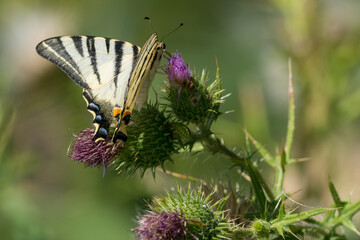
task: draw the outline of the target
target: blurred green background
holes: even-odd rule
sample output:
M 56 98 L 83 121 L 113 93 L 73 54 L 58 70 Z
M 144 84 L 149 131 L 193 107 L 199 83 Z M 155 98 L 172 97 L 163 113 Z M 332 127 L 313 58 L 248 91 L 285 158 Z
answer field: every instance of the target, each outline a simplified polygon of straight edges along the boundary
M 278 150 L 284 141 L 287 118 L 288 59 L 292 58 L 296 100 L 296 126 L 293 157 L 310 159 L 291 167 L 286 171 L 285 192 L 292 193 L 295 200 L 309 206 L 326 208 L 331 203 L 327 183 L 330 176 L 343 198 L 360 199 L 360 17 L 360 2 L 356 0 L 317 0 L 189 1 L 151 1 L 81 0 L 77 1 L 1 0 L 0 5 L 0 239 L 130 239 L 138 211 L 146 205 L 144 200 L 168 188 L 176 186 L 177 181 L 158 171 L 156 181 L 148 174 L 141 180 L 138 175 L 123 178 L 110 169 L 102 179 L 102 169 L 84 167 L 67 158 L 67 149 L 72 140 L 72 135 L 91 125 L 92 117 L 86 110 L 80 89 L 59 69 L 36 54 L 35 45 L 46 38 L 59 35 L 90 35 L 110 37 L 128 41 L 141 46 L 153 31 L 143 17 L 150 16 L 160 37 L 171 31 L 182 21 L 185 25 L 164 40 L 169 52 L 180 51 L 186 62 L 195 70 L 208 69 L 210 80 L 214 79 L 217 57 L 226 93 L 232 94 L 221 107 L 222 112 L 233 110 L 235 112 L 221 116 L 213 128 L 229 147 L 244 149 L 244 127 L 269 149 Z M 170 170 L 207 179 L 223 176 L 232 177 L 228 162 L 219 156 L 185 154 L 176 157 L 176 165 L 168 164 Z M 159 74 L 152 85 L 159 94 L 165 77 Z M 271 184 L 273 178 L 269 174 L 266 180 Z

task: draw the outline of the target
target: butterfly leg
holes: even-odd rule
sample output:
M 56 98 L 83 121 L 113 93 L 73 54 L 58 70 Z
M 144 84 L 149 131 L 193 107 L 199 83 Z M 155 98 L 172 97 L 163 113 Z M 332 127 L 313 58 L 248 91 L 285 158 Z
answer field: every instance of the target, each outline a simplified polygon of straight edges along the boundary
M 117 123 L 112 140 L 114 143 L 119 139 L 126 143 L 127 140 L 126 125 L 129 123 L 130 119 L 131 112 L 129 111 L 123 111 L 123 109 L 121 108 L 114 108 L 113 111 L 113 116 L 116 118 L 117 122 Z
M 117 125 L 114 132 L 112 140 L 115 144 L 118 139 L 119 139 L 123 141 L 124 142 L 126 142 L 128 137 L 127 136 L 126 131 L 126 127 L 123 120 L 122 122 L 120 116 L 120 114 L 117 118 Z
M 170 59 L 172 55 L 169 51 L 165 50 L 165 53 L 169 56 L 163 55 L 167 60 L 171 60 Z

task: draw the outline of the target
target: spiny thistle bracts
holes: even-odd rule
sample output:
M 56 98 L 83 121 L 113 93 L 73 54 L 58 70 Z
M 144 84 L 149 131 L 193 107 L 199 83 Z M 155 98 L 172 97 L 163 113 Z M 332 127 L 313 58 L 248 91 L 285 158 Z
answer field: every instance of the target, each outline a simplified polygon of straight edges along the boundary
M 187 65 L 186 65 L 178 52 L 170 58 L 166 71 L 169 81 L 166 91 L 168 95 L 166 97 L 173 112 L 179 120 L 186 123 L 203 124 L 205 123 L 207 119 L 214 120 L 220 115 L 219 110 L 219 104 L 224 101 L 221 95 L 222 90 L 220 84 L 220 75 L 217 74 L 216 79 L 210 86 L 206 87 L 207 76 L 204 70 L 201 75 L 202 76 L 193 75 Z
M 164 168 L 164 163 L 168 160 L 172 161 L 171 154 L 176 153 L 180 147 L 178 140 L 174 137 L 172 125 L 173 127 L 174 125 L 169 116 L 165 116 L 164 111 L 159 109 L 159 104 L 148 104 L 143 107 L 141 111 L 134 111 L 132 115 L 132 124 L 129 124 L 127 128 L 128 135 L 128 139 L 125 145 L 125 148 L 120 151 L 119 156 L 116 162 L 119 173 L 132 174 L 138 169 L 141 169 L 141 175 L 143 175 L 146 170 L 149 169 L 155 174 L 156 167 L 160 166 Z

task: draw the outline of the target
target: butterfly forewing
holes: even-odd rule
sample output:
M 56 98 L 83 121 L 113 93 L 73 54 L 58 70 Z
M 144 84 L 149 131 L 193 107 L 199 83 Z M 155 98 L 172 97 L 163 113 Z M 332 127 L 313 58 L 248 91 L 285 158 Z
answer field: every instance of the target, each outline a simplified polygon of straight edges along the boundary
M 84 89 L 83 96 L 87 103 L 87 107 L 94 117 L 94 124 L 96 128 L 94 141 L 107 139 L 110 126 L 117 126 L 114 136 L 118 134 L 122 119 L 113 117 L 113 111 L 116 109 L 126 109 L 131 113 L 135 103 L 140 106 L 146 101 L 148 89 L 154 76 L 155 69 L 158 65 L 163 49 L 159 50 L 159 43 L 155 32 L 147 41 L 142 50 L 137 46 L 130 43 L 109 38 L 86 36 L 66 36 L 50 38 L 39 43 L 36 48 L 37 52 L 43 57 L 57 65 L 61 69 L 78 85 Z M 126 141 L 126 131 L 123 126 L 123 135 L 122 139 Z M 119 137 L 113 137 L 114 142 Z
M 122 108 L 124 104 L 125 98 L 128 88 L 128 84 L 132 70 L 137 60 L 140 49 L 139 47 L 130 43 L 108 38 L 85 36 L 64 36 L 62 37 L 56 37 L 45 40 L 38 44 L 36 48 L 37 52 L 42 56 L 55 64 L 66 73 L 73 81 L 84 89 L 84 97 L 88 105 L 88 109 L 94 116 L 94 123 L 96 127 L 96 132 L 93 140 L 106 139 L 111 124 L 115 123 L 111 112 L 114 107 Z
M 124 105 L 124 111 L 121 113 L 131 113 L 136 103 L 138 111 L 140 110 L 147 99 L 149 87 L 154 77 L 165 48 L 164 44 L 159 42 L 158 38 L 156 33 L 153 33 L 146 42 L 140 52 L 138 58 L 131 75 L 129 83 L 129 90 L 128 90 Z M 113 141 L 116 141 L 118 132 L 120 132 L 126 135 L 126 130 L 124 122 L 119 122 L 113 137 Z
M 146 42 L 141 50 L 137 61 L 130 78 L 129 84 L 130 88 L 127 94 L 125 104 L 125 109 L 131 111 L 134 107 L 137 98 L 140 91 L 144 85 L 148 88 L 142 90 L 147 93 L 150 86 L 148 83 L 152 81 L 154 76 L 150 76 L 150 69 L 157 59 L 155 58 L 158 53 L 157 49 L 158 41 L 156 33 L 153 33 L 150 37 Z M 139 105 L 143 103 L 138 102 Z

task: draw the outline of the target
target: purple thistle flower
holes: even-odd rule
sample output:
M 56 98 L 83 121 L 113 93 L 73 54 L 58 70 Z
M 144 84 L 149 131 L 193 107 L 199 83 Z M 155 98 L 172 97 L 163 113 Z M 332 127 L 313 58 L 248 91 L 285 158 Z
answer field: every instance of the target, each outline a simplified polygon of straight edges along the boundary
M 95 142 L 92 140 L 95 130 L 88 128 L 81 131 L 79 135 L 75 135 L 76 138 L 74 144 L 72 145 L 71 158 L 79 162 L 83 163 L 87 166 L 98 166 L 96 167 L 102 166 L 106 167 L 110 164 L 118 149 L 121 145 L 121 143 L 113 144 L 111 140 L 107 141 L 103 141 Z
M 179 52 L 177 51 L 174 55 L 173 54 L 168 62 L 168 66 L 166 69 L 166 73 L 168 77 L 171 86 L 184 87 L 188 86 L 189 83 L 192 76 L 192 74 L 190 70 L 188 65 L 185 66 L 184 60 L 182 58 Z
M 163 211 L 163 212 L 152 211 L 147 214 L 142 216 L 139 222 L 139 227 L 133 229 L 135 232 L 137 237 L 141 240 L 157 240 L 161 239 L 168 240 L 176 240 L 181 239 L 186 234 L 185 221 L 184 215 L 177 212 L 167 212 Z

